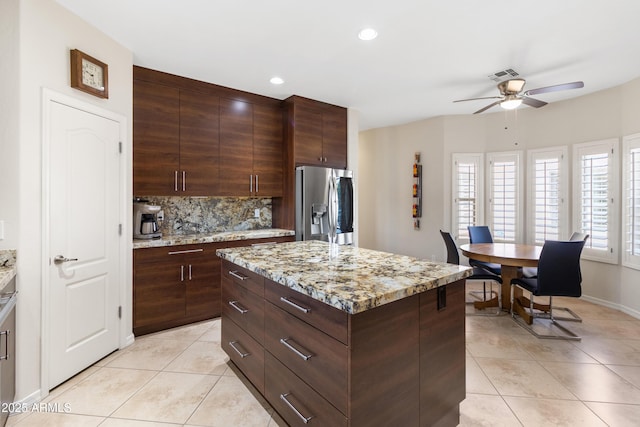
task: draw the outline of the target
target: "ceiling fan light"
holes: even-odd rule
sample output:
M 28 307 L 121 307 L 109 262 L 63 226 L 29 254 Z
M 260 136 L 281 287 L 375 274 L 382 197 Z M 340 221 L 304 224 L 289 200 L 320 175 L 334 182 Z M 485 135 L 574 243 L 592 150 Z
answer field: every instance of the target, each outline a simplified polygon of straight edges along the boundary
M 508 110 L 512 110 L 516 108 L 521 105 L 522 101 L 522 99 L 515 98 L 511 98 L 505 100 L 500 103 L 500 106 L 504 109 Z

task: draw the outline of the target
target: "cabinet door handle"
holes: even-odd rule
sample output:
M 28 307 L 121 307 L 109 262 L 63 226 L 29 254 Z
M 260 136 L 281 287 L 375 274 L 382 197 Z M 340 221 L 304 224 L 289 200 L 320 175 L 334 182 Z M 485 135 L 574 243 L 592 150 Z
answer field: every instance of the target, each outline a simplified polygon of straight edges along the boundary
M 236 347 L 236 344 L 239 342 L 237 341 L 233 341 L 229 342 L 229 344 L 233 350 L 234 350 L 239 354 L 241 358 L 244 358 L 250 355 L 251 354 L 247 352 L 243 352 Z
M 256 173 L 255 178 L 255 189 L 256 195 L 259 191 L 259 185 L 258 176 Z
M 174 176 L 174 191 L 178 192 L 178 172 L 176 169 Z
M 205 250 L 201 248 L 201 249 L 184 250 L 178 251 L 170 251 L 169 250 L 168 255 L 185 254 L 190 253 L 195 253 L 202 252 Z
M 229 301 L 228 304 L 242 314 L 244 314 L 248 312 L 249 310 L 243 308 L 238 305 L 238 301 L 234 300 L 235 301 Z
M 186 171 L 182 171 L 182 191 L 186 191 Z
M 308 354 L 308 355 L 303 353 L 294 347 L 290 344 L 289 345 L 289 341 L 294 342 L 294 341 L 289 338 L 283 339 L 285 338 L 280 338 L 280 342 L 293 352 L 304 360 L 306 361 L 310 359 L 310 358 L 314 356 L 312 354 Z
M 250 175 L 250 193 L 253 193 L 253 175 Z
M 184 265 L 181 265 L 181 282 L 184 281 Z
M 5 354 L 2 356 L 0 356 L 0 360 L 8 360 L 10 356 L 9 353 L 9 338 L 10 330 L 5 330 L 7 331 L 2 331 L 0 332 L 0 336 L 5 336 Z
M 303 307 L 299 305 L 285 297 L 280 297 L 280 301 L 284 302 L 293 307 L 305 313 L 307 313 L 311 312 L 311 309 Z
M 249 279 L 249 277 L 247 276 L 243 276 L 239 274 L 237 270 L 233 270 L 235 271 L 229 271 L 229 274 L 234 277 L 238 279 L 243 281 Z
M 280 397 L 291 410 L 293 410 L 296 415 L 301 419 L 303 423 L 307 424 L 313 417 L 313 416 L 306 417 L 286 398 L 291 395 L 289 394 L 291 393 L 286 393 L 284 394 L 280 394 Z
M 193 265 L 189 264 L 188 269 L 188 275 L 190 282 L 192 279 L 192 266 Z

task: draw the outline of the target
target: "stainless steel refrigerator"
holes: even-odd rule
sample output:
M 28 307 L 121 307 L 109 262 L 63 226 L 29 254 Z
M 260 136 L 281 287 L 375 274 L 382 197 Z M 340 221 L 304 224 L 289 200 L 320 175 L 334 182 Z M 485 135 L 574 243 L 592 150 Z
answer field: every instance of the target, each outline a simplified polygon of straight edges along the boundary
M 353 171 L 347 170 L 308 166 L 296 167 L 296 240 L 314 240 L 333 241 L 339 244 L 353 244 L 354 198 Z

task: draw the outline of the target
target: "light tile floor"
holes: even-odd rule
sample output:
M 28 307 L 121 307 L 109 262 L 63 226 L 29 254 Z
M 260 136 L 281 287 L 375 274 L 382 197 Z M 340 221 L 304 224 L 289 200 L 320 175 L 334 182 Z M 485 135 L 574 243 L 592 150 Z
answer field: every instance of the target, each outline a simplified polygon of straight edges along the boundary
M 466 326 L 467 369 L 466 374 L 467 396 L 461 405 L 460 426 L 638 426 L 640 418 L 640 320 L 617 311 L 576 299 L 557 299 L 556 304 L 570 307 L 583 317 L 583 323 L 567 323 L 584 337 L 580 342 L 536 339 L 507 316 L 476 316 L 469 306 Z M 158 426 L 271 427 L 285 425 L 269 406 L 227 363 L 228 359 L 220 348 L 220 320 L 216 319 L 137 338 L 134 344 L 105 358 L 52 391 L 44 402 L 69 406 L 67 413 L 32 413 L 10 416 L 8 426 L 58 426 L 151 427 Z

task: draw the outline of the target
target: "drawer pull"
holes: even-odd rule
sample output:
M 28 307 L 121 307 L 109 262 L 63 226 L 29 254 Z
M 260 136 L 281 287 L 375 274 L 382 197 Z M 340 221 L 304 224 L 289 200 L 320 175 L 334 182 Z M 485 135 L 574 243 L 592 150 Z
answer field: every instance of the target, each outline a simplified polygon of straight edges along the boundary
M 2 356 L 0 356 L 0 360 L 8 360 L 10 356 L 9 353 L 9 338 L 10 330 L 8 330 L 0 332 L 0 336 L 5 336 L 5 354 Z
M 250 355 L 250 353 L 240 351 L 236 346 L 236 344 L 239 342 L 235 341 L 230 341 L 229 344 L 238 354 L 242 358 L 244 358 Z
M 237 270 L 233 270 L 235 271 L 229 271 L 229 274 L 234 277 L 240 280 L 244 281 L 249 279 L 249 277 L 247 276 L 240 275 Z
M 290 394 L 291 393 L 286 393 L 284 394 L 280 394 L 280 398 L 284 401 L 289 408 L 294 411 L 297 416 L 306 424 L 313 418 L 313 416 L 305 417 L 287 398 Z
M 201 248 L 199 249 L 184 250 L 176 251 L 172 251 L 168 252 L 168 256 L 169 255 L 185 254 L 202 252 L 205 250 Z
M 273 245 L 278 243 L 275 241 L 268 241 L 270 242 L 254 243 L 250 245 L 253 247 L 259 247 L 269 245 Z
M 284 302 L 293 307 L 305 313 L 307 313 L 311 312 L 311 309 L 303 307 L 297 304 L 285 297 L 280 297 L 280 301 Z
M 229 301 L 228 304 L 242 314 L 244 314 L 248 312 L 248 310 L 241 307 L 237 305 L 238 301 L 234 300 L 235 301 Z
M 285 339 L 281 337 L 280 342 L 297 355 L 306 361 L 310 359 L 310 358 L 314 356 L 312 354 L 306 355 L 294 347 L 290 344 L 289 345 L 290 338 Z

